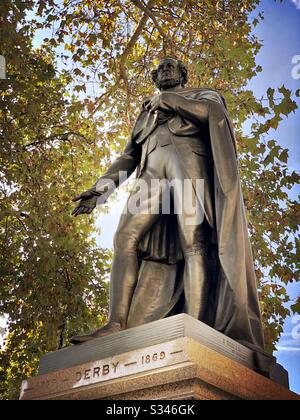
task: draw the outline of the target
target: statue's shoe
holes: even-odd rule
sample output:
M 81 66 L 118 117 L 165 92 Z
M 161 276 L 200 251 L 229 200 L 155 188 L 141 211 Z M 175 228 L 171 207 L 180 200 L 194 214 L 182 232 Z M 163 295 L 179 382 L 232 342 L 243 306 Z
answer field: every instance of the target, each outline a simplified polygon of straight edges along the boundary
M 98 329 L 91 334 L 87 335 L 79 336 L 74 336 L 70 339 L 70 343 L 73 344 L 80 344 L 86 342 L 87 342 L 96 338 L 108 335 L 114 333 L 119 332 L 121 329 L 121 325 L 118 323 L 114 322 L 106 324 L 104 327 Z

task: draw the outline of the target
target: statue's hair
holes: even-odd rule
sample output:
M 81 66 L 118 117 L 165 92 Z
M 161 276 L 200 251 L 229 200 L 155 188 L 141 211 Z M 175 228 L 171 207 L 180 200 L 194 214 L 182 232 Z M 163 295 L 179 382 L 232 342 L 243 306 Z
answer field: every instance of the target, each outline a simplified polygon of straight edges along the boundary
M 168 58 L 177 61 L 179 67 L 180 73 L 180 83 L 182 87 L 184 87 L 188 81 L 188 72 L 187 68 L 182 61 L 176 59 L 170 56 L 165 56 L 159 61 L 161 61 Z M 152 71 L 151 72 L 151 76 L 152 80 L 157 87 L 159 87 L 157 81 L 157 71 L 156 69 Z

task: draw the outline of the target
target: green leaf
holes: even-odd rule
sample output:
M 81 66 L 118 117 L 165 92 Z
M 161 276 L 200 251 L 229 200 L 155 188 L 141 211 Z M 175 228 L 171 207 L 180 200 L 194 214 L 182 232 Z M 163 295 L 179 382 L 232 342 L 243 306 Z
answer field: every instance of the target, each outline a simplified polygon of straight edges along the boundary
M 288 159 L 288 150 L 286 149 L 280 154 L 279 159 L 279 160 L 285 163 L 287 163 Z

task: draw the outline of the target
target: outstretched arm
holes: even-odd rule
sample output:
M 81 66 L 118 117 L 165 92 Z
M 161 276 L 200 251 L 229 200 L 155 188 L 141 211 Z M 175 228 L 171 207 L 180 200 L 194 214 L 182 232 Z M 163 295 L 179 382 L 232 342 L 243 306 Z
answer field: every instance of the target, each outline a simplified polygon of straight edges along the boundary
M 81 200 L 80 201 L 76 208 L 73 210 L 72 215 L 77 216 L 80 214 L 90 214 L 96 206 L 99 197 L 105 194 L 105 202 L 108 196 L 112 193 L 115 188 L 119 186 L 121 182 L 129 177 L 135 170 L 141 158 L 140 146 L 136 145 L 131 139 L 127 144 L 121 156 L 117 158 L 103 176 L 101 176 L 93 186 L 88 190 L 80 194 L 73 199 L 74 202 Z M 120 172 L 123 172 L 123 176 L 120 178 Z
M 141 158 L 140 147 L 136 144 L 130 139 L 120 157 L 115 160 L 103 176 L 101 176 L 91 189 L 92 193 L 94 191 L 97 196 L 100 188 L 101 189 L 107 185 L 107 180 L 111 180 L 117 188 L 120 184 L 119 173 L 122 172 L 126 172 L 127 178 L 133 173 L 137 166 Z

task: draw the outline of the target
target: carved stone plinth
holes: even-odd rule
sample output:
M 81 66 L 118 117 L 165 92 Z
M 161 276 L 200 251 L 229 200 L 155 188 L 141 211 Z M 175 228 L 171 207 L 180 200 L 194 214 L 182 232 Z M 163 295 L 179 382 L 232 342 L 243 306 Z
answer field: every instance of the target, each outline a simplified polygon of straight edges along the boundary
M 273 381 L 251 370 L 252 356 L 251 351 L 187 315 L 182 314 L 100 338 L 84 344 L 48 354 L 41 361 L 40 376 L 23 381 L 20 399 L 87 399 L 144 400 L 171 399 L 175 400 L 186 399 L 300 399 L 300 397 Z

